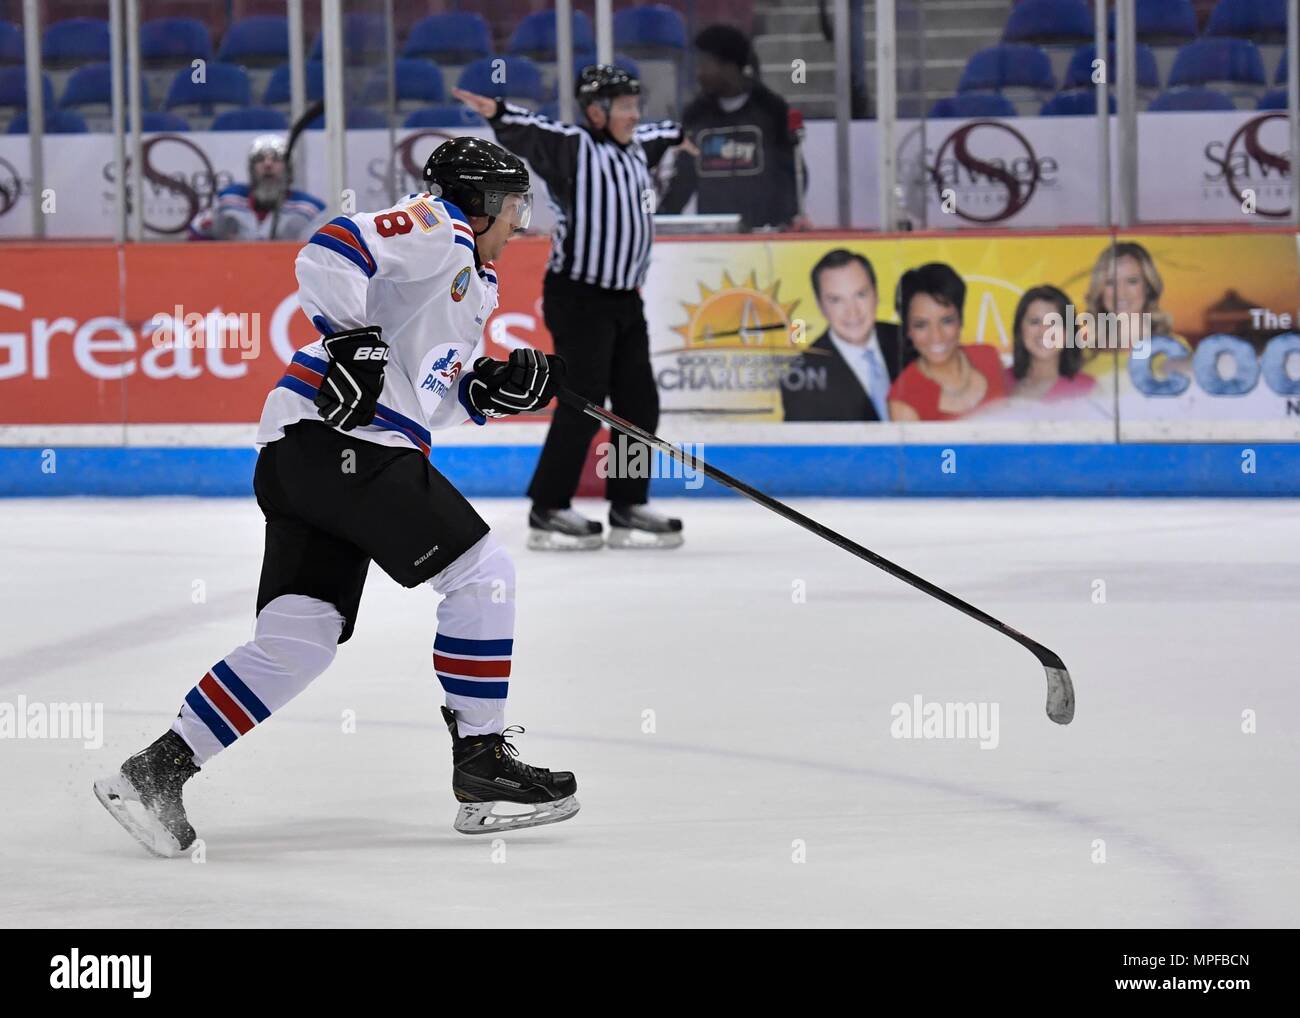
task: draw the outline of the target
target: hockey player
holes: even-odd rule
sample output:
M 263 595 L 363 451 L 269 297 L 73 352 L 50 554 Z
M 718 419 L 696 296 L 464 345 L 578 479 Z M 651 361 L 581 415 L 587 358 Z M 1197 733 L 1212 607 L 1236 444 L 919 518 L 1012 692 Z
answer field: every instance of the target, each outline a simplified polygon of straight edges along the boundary
M 291 177 L 286 141 L 278 135 L 268 134 L 255 138 L 250 148 L 248 162 L 249 184 L 232 184 L 219 192 L 211 206 L 198 214 L 190 224 L 190 238 L 198 240 L 300 240 L 310 236 L 327 218 L 324 204 L 312 195 L 291 188 Z
M 296 257 L 300 304 L 322 337 L 297 353 L 266 401 L 259 428 L 254 490 L 267 522 L 254 637 L 215 663 L 187 694 L 168 732 L 95 785 L 95 794 L 121 825 L 156 855 L 177 855 L 196 839 L 182 803 L 182 785 L 202 767 L 286 704 L 327 668 L 354 626 L 370 560 L 407 588 L 425 585 L 442 594 L 432 658 L 447 701 L 442 713 L 453 743 L 453 792 L 460 803 L 456 829 L 476 833 L 558 822 L 577 813 L 574 775 L 521 764 L 504 720 L 514 625 L 515 574 L 511 558 L 469 502 L 428 462 L 430 429 L 543 409 L 553 396 L 563 362 L 524 348 L 504 362 L 481 356 L 483 325 L 497 303 L 496 259 L 514 231 L 527 227 L 531 210 L 528 172 L 522 161 L 489 141 L 461 137 L 440 145 L 423 168 L 428 189 L 380 212 L 334 218 L 314 235 Z M 528 807 L 511 817 L 492 816 L 500 801 Z

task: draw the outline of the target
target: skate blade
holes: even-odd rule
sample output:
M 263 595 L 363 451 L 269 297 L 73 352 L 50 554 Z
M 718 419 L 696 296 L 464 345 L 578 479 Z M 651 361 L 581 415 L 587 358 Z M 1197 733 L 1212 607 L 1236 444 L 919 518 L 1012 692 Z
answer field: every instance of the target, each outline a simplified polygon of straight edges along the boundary
M 600 549 L 605 542 L 602 533 L 581 536 L 564 534 L 559 532 L 534 528 L 530 528 L 527 546 L 530 550 L 547 551 L 580 551 Z
M 175 858 L 183 853 L 175 837 L 145 814 L 141 817 L 132 813 L 126 805 L 130 802 L 140 803 L 139 795 L 128 779 L 120 773 L 96 780 L 93 786 L 95 796 L 116 821 L 153 855 L 164 858 Z
M 681 531 L 658 533 L 630 528 L 610 527 L 608 542 L 609 548 L 628 549 L 671 549 L 680 547 L 684 542 L 684 537 Z
M 504 803 L 490 802 L 461 803 L 454 825 L 458 832 L 468 835 L 488 834 L 558 823 L 571 818 L 579 811 L 580 805 L 573 795 L 551 802 L 536 804 L 531 812 L 518 814 L 496 814 L 493 809 Z M 521 804 L 504 804 L 516 806 Z

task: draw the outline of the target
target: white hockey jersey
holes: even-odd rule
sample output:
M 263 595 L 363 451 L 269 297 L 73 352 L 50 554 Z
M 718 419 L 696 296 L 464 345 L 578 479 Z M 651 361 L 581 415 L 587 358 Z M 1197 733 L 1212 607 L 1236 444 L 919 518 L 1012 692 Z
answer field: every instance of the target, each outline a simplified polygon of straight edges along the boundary
M 212 205 L 195 216 L 189 226 L 189 239 L 242 241 L 261 240 L 302 240 L 319 228 L 327 218 L 324 204 L 306 192 L 290 190 L 281 205 L 278 215 L 272 212 L 259 212 L 254 205 L 249 184 L 234 184 L 222 190 Z
M 484 325 L 497 304 L 497 276 L 492 262 L 476 267 L 475 238 L 464 213 L 451 203 L 424 193 L 411 195 L 384 211 L 336 217 L 317 231 L 299 253 L 296 262 L 300 305 L 322 336 L 365 326 L 379 326 L 390 353 L 374 423 L 354 429 L 349 435 L 384 445 L 409 445 L 429 454 L 430 430 L 466 422 L 487 423 L 465 403 L 464 389 L 474 360 L 482 355 Z M 282 437 L 284 426 L 299 420 L 321 420 L 313 401 L 329 363 L 319 340 L 296 353 L 285 374 L 266 399 L 256 440 L 260 446 Z

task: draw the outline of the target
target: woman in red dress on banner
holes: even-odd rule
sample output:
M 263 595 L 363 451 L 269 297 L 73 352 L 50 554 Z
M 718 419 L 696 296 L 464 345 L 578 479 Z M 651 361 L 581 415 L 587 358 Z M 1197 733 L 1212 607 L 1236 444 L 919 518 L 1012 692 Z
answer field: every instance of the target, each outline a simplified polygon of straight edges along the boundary
M 961 334 L 966 286 L 960 276 L 946 263 L 930 263 L 903 273 L 896 292 L 896 305 L 904 335 L 920 355 L 899 376 L 888 392 L 891 421 L 948 420 L 963 417 L 980 407 L 1006 396 L 1005 373 L 997 348 L 983 344 L 961 345 Z

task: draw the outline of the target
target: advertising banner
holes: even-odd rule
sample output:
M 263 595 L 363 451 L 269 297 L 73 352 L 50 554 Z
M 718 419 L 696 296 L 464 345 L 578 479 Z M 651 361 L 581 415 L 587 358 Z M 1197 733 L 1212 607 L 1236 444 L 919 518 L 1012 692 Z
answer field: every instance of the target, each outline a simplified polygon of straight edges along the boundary
M 1133 433 L 1158 438 L 1300 439 L 1300 273 L 1295 235 L 1288 230 L 1196 235 L 1172 233 L 874 237 L 849 234 L 659 242 L 643 295 L 664 419 L 735 425 L 815 422 L 859 426 L 860 441 L 902 441 L 899 425 L 1002 423 L 1009 441 L 1034 441 L 1047 425 L 1092 424 L 1106 441 Z M 315 338 L 296 302 L 293 268 L 296 244 L 185 244 L 181 245 L 9 244 L 0 253 L 0 427 L 10 443 L 32 425 L 175 426 L 176 441 L 199 441 L 184 430 L 193 425 L 250 425 L 294 350 Z M 521 344 L 551 350 L 540 308 L 548 241 L 517 239 L 498 263 L 502 302 L 487 324 L 488 351 L 499 357 Z M 95 441 L 124 440 L 102 430 Z

